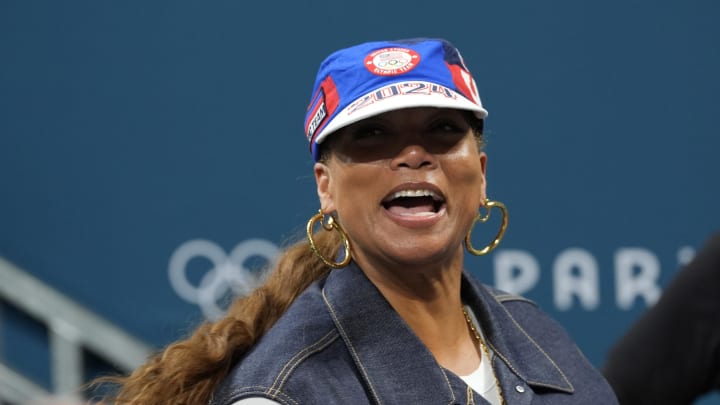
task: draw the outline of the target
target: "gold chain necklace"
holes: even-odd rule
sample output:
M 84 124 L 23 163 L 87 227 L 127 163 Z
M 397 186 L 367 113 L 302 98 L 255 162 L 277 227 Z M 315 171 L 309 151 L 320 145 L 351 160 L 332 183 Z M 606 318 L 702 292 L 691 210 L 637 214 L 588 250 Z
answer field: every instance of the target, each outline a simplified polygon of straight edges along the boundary
M 487 359 L 490 360 L 490 354 L 488 349 L 479 333 L 464 306 L 462 310 L 469 328 L 473 334 L 479 345 L 481 349 L 484 353 Z M 495 380 L 495 383 L 498 389 L 498 394 L 500 398 L 502 405 L 507 405 L 502 394 L 502 389 L 497 378 L 491 366 L 490 370 L 492 370 L 493 376 Z

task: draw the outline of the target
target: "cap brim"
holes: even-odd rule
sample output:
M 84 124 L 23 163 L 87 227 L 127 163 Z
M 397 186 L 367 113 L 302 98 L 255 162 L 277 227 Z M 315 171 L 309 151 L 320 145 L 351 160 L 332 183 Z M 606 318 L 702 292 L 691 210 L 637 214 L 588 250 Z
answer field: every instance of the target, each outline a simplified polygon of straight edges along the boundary
M 482 106 L 471 101 L 459 93 L 449 89 L 443 88 L 448 93 L 432 92 L 426 94 L 418 93 L 407 93 L 395 95 L 378 100 L 372 96 L 378 89 L 372 91 L 356 99 L 359 100 L 371 100 L 368 104 L 358 108 L 355 101 L 341 111 L 316 135 L 315 143 L 320 144 L 331 134 L 344 127 L 367 118 L 391 111 L 408 108 L 419 107 L 430 107 L 460 109 L 474 112 L 478 118 L 483 119 L 489 114 Z M 414 81 L 409 83 L 423 83 L 429 86 L 436 86 L 436 83 Z M 402 85 L 404 81 L 393 85 Z

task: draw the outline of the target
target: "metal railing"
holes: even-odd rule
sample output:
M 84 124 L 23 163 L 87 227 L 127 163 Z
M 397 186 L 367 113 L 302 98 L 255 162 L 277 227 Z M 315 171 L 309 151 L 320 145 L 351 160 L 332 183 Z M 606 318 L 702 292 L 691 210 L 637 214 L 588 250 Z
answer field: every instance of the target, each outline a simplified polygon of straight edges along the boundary
M 84 382 L 83 350 L 87 350 L 122 371 L 128 372 L 140 365 L 152 353 L 152 348 L 44 283 L 11 263 L 0 257 L 0 300 L 10 303 L 22 312 L 45 325 L 48 332 L 50 360 L 51 393 L 3 364 L 0 357 L 0 403 L 22 403 L 46 394 L 69 395 L 78 395 L 78 389 Z

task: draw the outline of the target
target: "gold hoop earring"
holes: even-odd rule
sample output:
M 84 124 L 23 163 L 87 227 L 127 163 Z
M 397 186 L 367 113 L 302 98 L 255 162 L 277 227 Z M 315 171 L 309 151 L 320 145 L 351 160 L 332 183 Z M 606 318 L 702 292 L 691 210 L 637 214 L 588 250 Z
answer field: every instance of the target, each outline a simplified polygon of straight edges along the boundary
M 328 220 L 325 222 L 325 216 L 321 209 L 308 221 L 306 228 L 307 236 L 312 251 L 322 262 L 333 269 L 337 269 L 345 267 L 351 261 L 350 247 L 350 243 L 347 236 L 342 228 L 332 215 L 328 215 Z M 322 255 L 316 246 L 312 236 L 314 225 L 319 219 L 322 226 L 326 231 L 336 230 L 340 234 L 344 247 L 344 259 L 340 262 L 334 262 L 327 259 Z
M 495 249 L 502 239 L 507 228 L 508 222 L 508 215 L 507 210 L 504 204 L 498 201 L 492 201 L 486 198 L 484 206 L 487 210 L 485 215 L 478 214 L 475 218 L 465 238 L 465 245 L 468 252 L 477 256 L 484 255 Z M 491 209 L 495 207 L 499 208 L 503 216 L 500 228 L 496 236 L 492 242 L 483 248 L 479 250 L 472 246 L 471 237 L 472 231 L 477 222 L 486 222 L 489 218 Z

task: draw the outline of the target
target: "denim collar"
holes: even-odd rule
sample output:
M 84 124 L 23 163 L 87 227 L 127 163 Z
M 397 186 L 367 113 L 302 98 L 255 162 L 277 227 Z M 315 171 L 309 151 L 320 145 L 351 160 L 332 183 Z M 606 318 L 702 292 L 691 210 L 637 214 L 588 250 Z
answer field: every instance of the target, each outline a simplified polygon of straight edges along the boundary
M 521 297 L 504 293 L 481 284 L 472 279 L 467 273 L 463 273 L 461 292 L 464 303 L 472 307 L 480 324 L 488 345 L 495 353 L 515 374 L 529 385 L 547 388 L 568 393 L 574 393 L 574 388 L 567 376 L 556 362 L 536 340 L 518 322 L 509 311 L 505 304 L 514 301 L 526 301 L 528 305 L 537 305 L 531 301 Z
M 458 381 L 447 376 L 450 372 L 438 364 L 430 352 L 354 262 L 345 268 L 331 272 L 322 290 L 323 298 L 333 320 L 374 400 L 378 403 L 402 403 L 406 392 L 413 391 L 413 396 L 427 399 L 425 403 L 445 404 L 456 402 L 451 380 Z M 462 283 L 462 294 L 464 303 L 469 305 L 475 312 L 490 346 L 515 374 L 528 384 L 572 393 L 573 387 L 558 366 L 515 320 L 490 290 L 476 282 L 464 273 Z

